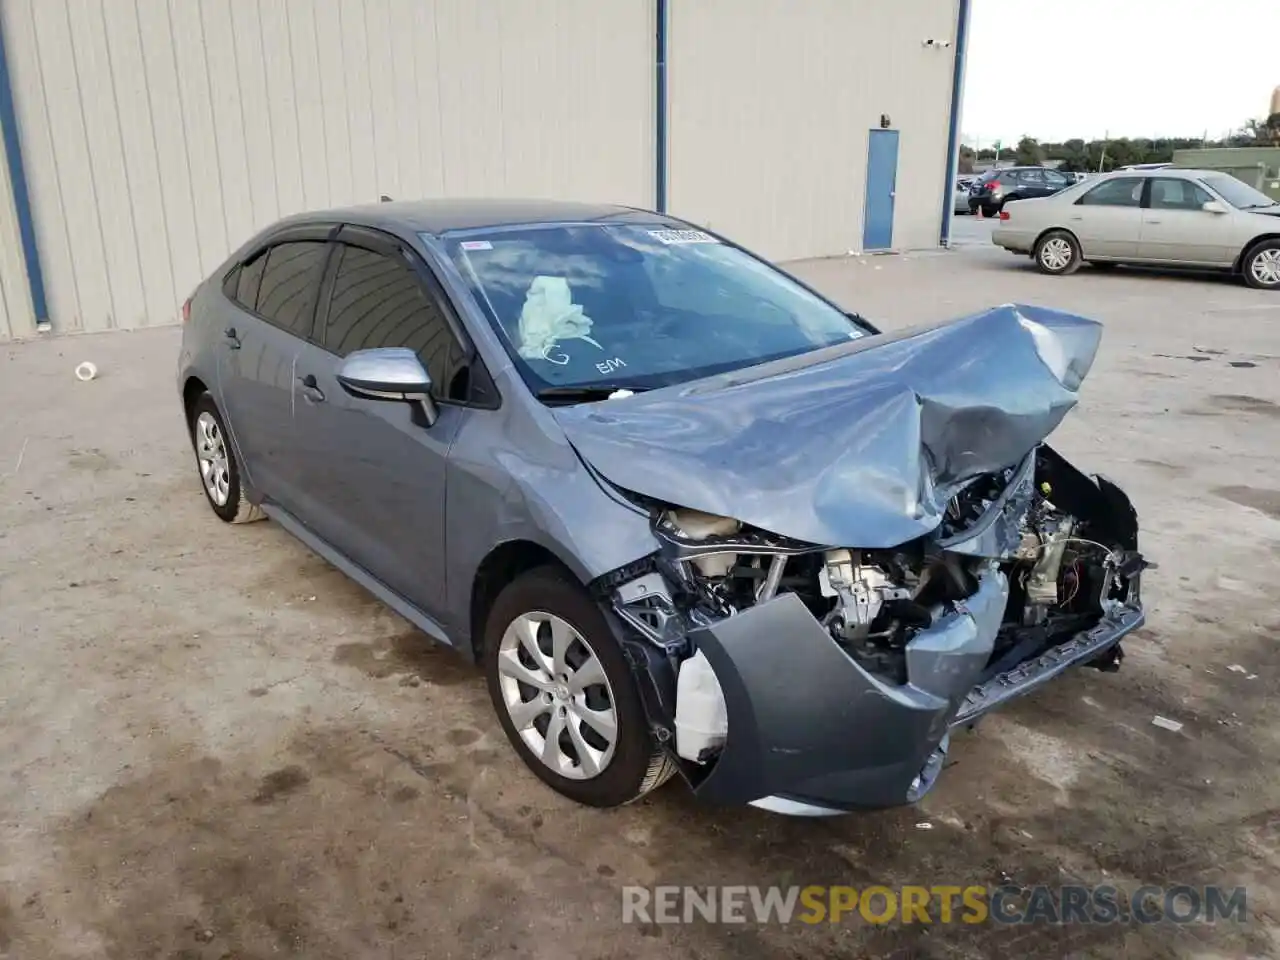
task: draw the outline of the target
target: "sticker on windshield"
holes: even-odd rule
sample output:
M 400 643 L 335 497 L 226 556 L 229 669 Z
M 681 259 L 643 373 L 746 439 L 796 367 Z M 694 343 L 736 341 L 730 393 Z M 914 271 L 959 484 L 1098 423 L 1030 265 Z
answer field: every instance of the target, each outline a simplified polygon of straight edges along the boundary
M 460 244 L 461 249 L 465 251 L 477 251 L 492 250 L 492 242 L 485 240 L 475 240 L 473 241 L 462 241 Z
M 719 242 L 716 238 L 702 231 L 696 230 L 652 230 L 648 233 L 660 242 L 667 245 L 698 243 L 709 243 L 714 244 Z

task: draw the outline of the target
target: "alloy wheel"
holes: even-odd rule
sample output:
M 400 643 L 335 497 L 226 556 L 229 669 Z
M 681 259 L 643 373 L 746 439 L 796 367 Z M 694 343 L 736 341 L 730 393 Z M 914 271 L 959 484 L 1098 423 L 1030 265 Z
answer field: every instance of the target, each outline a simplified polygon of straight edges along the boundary
M 212 414 L 206 411 L 200 413 L 195 424 L 197 455 L 203 483 L 210 498 L 219 507 L 226 506 L 230 493 L 230 468 L 226 445 L 220 426 Z
M 1264 286 L 1275 286 L 1280 285 L 1280 248 L 1270 248 L 1260 252 L 1251 260 L 1250 271 L 1257 282 Z
M 518 735 L 533 754 L 553 772 L 568 779 L 590 779 L 604 772 L 613 758 L 618 737 L 615 697 L 603 667 L 589 643 L 570 623 L 547 612 L 530 612 L 511 621 L 500 641 L 497 659 L 499 685 L 506 710 Z

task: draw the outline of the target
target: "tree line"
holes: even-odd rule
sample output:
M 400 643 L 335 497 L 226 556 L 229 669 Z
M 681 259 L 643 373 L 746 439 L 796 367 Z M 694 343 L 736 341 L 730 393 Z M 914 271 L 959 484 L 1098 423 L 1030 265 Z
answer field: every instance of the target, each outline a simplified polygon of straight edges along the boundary
M 1024 135 L 1013 148 L 1003 147 L 999 152 L 999 159 L 1013 161 L 1020 165 L 1041 165 L 1049 161 L 1057 161 L 1060 169 L 1066 171 L 1107 171 L 1131 164 L 1172 162 L 1174 151 L 1207 147 L 1280 146 L 1280 114 L 1274 114 L 1264 120 L 1250 120 L 1242 128 L 1219 140 L 1209 140 L 1201 138 L 1119 138 L 1104 140 L 1071 139 L 1063 142 L 1041 142 L 1035 138 Z M 975 151 L 971 145 L 962 144 L 960 151 L 960 169 L 962 173 L 971 173 L 975 162 L 997 160 L 997 152 L 994 146 Z

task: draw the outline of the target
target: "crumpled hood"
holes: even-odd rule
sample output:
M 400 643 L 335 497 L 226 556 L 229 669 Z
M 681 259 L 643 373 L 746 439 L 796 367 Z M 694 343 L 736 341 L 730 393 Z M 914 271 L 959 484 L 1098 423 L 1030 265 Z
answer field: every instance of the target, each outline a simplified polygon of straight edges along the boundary
M 671 504 L 732 517 L 773 533 L 819 545 L 873 548 L 895 546 L 935 529 L 950 498 L 976 476 L 1014 465 L 1053 430 L 1076 402 L 1077 390 L 1093 362 L 1102 331 L 1097 321 L 1032 306 L 1006 305 L 939 325 L 863 338 L 806 355 L 633 396 L 553 410 L 571 443 L 600 474 L 617 486 Z

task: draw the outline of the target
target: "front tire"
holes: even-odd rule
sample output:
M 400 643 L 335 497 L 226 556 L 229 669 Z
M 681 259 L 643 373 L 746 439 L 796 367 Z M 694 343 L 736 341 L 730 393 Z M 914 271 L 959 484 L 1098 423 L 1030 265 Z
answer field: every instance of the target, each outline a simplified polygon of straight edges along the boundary
M 206 497 L 213 512 L 223 521 L 229 523 L 245 523 L 264 518 L 261 509 L 248 501 L 237 461 L 221 414 L 211 395 L 206 392 L 197 397 L 190 414 L 190 433 L 198 470 Z
M 1047 233 L 1037 242 L 1033 255 L 1036 265 L 1042 272 L 1052 275 L 1065 275 L 1075 272 L 1081 264 L 1081 251 L 1077 239 L 1065 230 L 1055 230 Z
M 1242 261 L 1243 275 L 1247 284 L 1257 289 L 1275 290 L 1280 289 L 1280 240 L 1272 239 L 1260 242 L 1249 250 Z
M 504 588 L 489 611 L 484 631 L 484 665 L 491 701 L 508 739 L 527 766 L 545 783 L 568 798 L 589 806 L 612 807 L 632 802 L 662 784 L 676 769 L 675 763 L 653 740 L 628 664 L 599 607 L 583 589 L 555 567 L 543 567 L 525 573 Z

